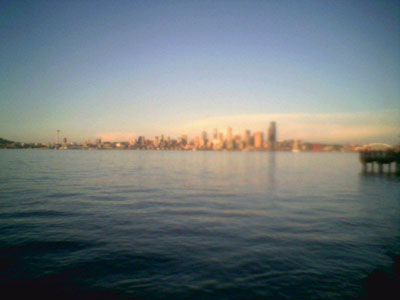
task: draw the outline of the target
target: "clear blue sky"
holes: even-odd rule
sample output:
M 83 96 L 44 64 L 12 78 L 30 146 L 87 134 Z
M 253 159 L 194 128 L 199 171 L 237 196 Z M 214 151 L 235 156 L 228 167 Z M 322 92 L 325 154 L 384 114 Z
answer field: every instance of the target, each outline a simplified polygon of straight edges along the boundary
M 56 128 L 61 130 L 61 135 L 77 141 L 97 137 L 138 135 L 143 134 L 149 137 L 162 133 L 173 136 L 182 133 L 194 134 L 202 126 L 226 126 L 229 121 L 234 129 L 244 129 L 234 123 L 265 115 L 265 126 L 255 121 L 253 130 L 266 130 L 272 118 L 278 118 L 278 124 L 288 139 L 296 126 L 294 122 L 285 122 L 286 117 L 297 120 L 303 127 L 303 135 L 297 131 L 297 138 L 309 139 L 318 124 L 327 123 L 316 136 L 341 142 L 376 141 L 397 142 L 400 130 L 400 1 L 0 1 L 0 137 L 22 141 L 54 141 Z M 253 126 L 247 120 L 243 126 Z

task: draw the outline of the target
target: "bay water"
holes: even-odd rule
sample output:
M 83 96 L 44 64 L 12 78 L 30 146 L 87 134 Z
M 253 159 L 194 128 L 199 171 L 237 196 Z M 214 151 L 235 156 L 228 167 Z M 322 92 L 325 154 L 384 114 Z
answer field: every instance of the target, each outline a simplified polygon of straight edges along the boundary
M 358 299 L 365 294 L 363 283 L 368 275 L 378 268 L 391 270 L 393 256 L 400 253 L 400 178 L 389 174 L 362 174 L 357 153 L 228 152 L 178 151 L 108 151 L 0 150 L 0 279 L 2 289 L 16 294 L 27 293 L 69 299 Z

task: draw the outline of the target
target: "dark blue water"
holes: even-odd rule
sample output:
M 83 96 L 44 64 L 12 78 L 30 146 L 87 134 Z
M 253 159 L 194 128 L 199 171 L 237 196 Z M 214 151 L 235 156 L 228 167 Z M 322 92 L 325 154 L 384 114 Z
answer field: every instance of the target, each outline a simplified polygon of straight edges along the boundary
M 357 154 L 335 153 L 277 153 L 251 152 L 245 153 L 213 152 L 0 150 L 0 279 L 3 290 L 73 299 L 307 299 L 356 299 L 365 295 L 363 281 L 375 268 L 391 269 L 393 255 L 400 252 L 400 177 L 384 175 L 361 175 Z

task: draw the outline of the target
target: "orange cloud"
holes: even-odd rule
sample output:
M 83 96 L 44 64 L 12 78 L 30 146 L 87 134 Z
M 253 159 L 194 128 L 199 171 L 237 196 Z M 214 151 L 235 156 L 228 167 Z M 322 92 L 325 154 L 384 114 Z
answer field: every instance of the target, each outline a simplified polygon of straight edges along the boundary
M 130 132 L 121 132 L 115 131 L 117 132 L 108 132 L 100 133 L 95 136 L 97 136 L 102 139 L 102 141 L 116 142 L 117 141 L 129 141 L 137 137 L 136 133 Z

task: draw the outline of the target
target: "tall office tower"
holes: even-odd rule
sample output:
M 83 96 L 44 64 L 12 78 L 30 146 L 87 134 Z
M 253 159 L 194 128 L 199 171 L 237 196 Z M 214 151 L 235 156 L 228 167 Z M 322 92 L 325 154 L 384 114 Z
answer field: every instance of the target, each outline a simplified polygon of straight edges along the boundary
M 154 140 L 154 146 L 157 147 L 160 145 L 160 140 L 159 136 L 156 136 Z
M 145 146 L 145 141 L 146 143 L 145 138 L 145 136 L 140 136 L 139 138 L 140 142 L 139 142 L 141 146 Z
M 206 131 L 202 131 L 202 132 L 201 136 L 204 141 L 207 141 L 207 132 Z
M 272 122 L 270 122 L 270 126 L 268 132 L 268 139 L 269 145 L 271 150 L 275 150 L 276 146 L 277 135 L 276 130 L 276 122 L 274 121 Z
M 226 143 L 227 141 L 226 148 L 229 149 L 233 149 L 233 143 L 232 132 L 232 128 L 230 127 L 228 127 L 227 132 L 227 138 Z
M 188 142 L 188 136 L 186 135 L 182 135 L 182 142 L 185 146 Z
M 200 144 L 200 139 L 197 135 L 194 139 L 194 144 L 195 148 L 198 148 Z
M 207 133 L 206 131 L 202 131 L 201 135 L 200 146 L 204 146 L 206 145 L 208 140 L 207 139 Z
M 63 140 L 63 144 L 66 145 L 67 144 L 67 140 L 66 136 Z
M 246 130 L 245 133 L 244 138 L 245 146 L 247 147 L 251 146 L 251 134 L 250 130 Z
M 259 131 L 254 133 L 254 147 L 258 149 L 262 149 L 263 147 L 264 141 L 263 132 Z
M 56 136 L 56 145 L 59 145 L 59 136 L 60 130 L 56 130 L 57 135 Z
M 227 141 L 232 140 L 232 128 L 230 127 L 228 127 L 227 132 Z
M 218 139 L 218 129 L 216 128 L 214 128 L 213 134 L 213 138 L 214 140 Z

